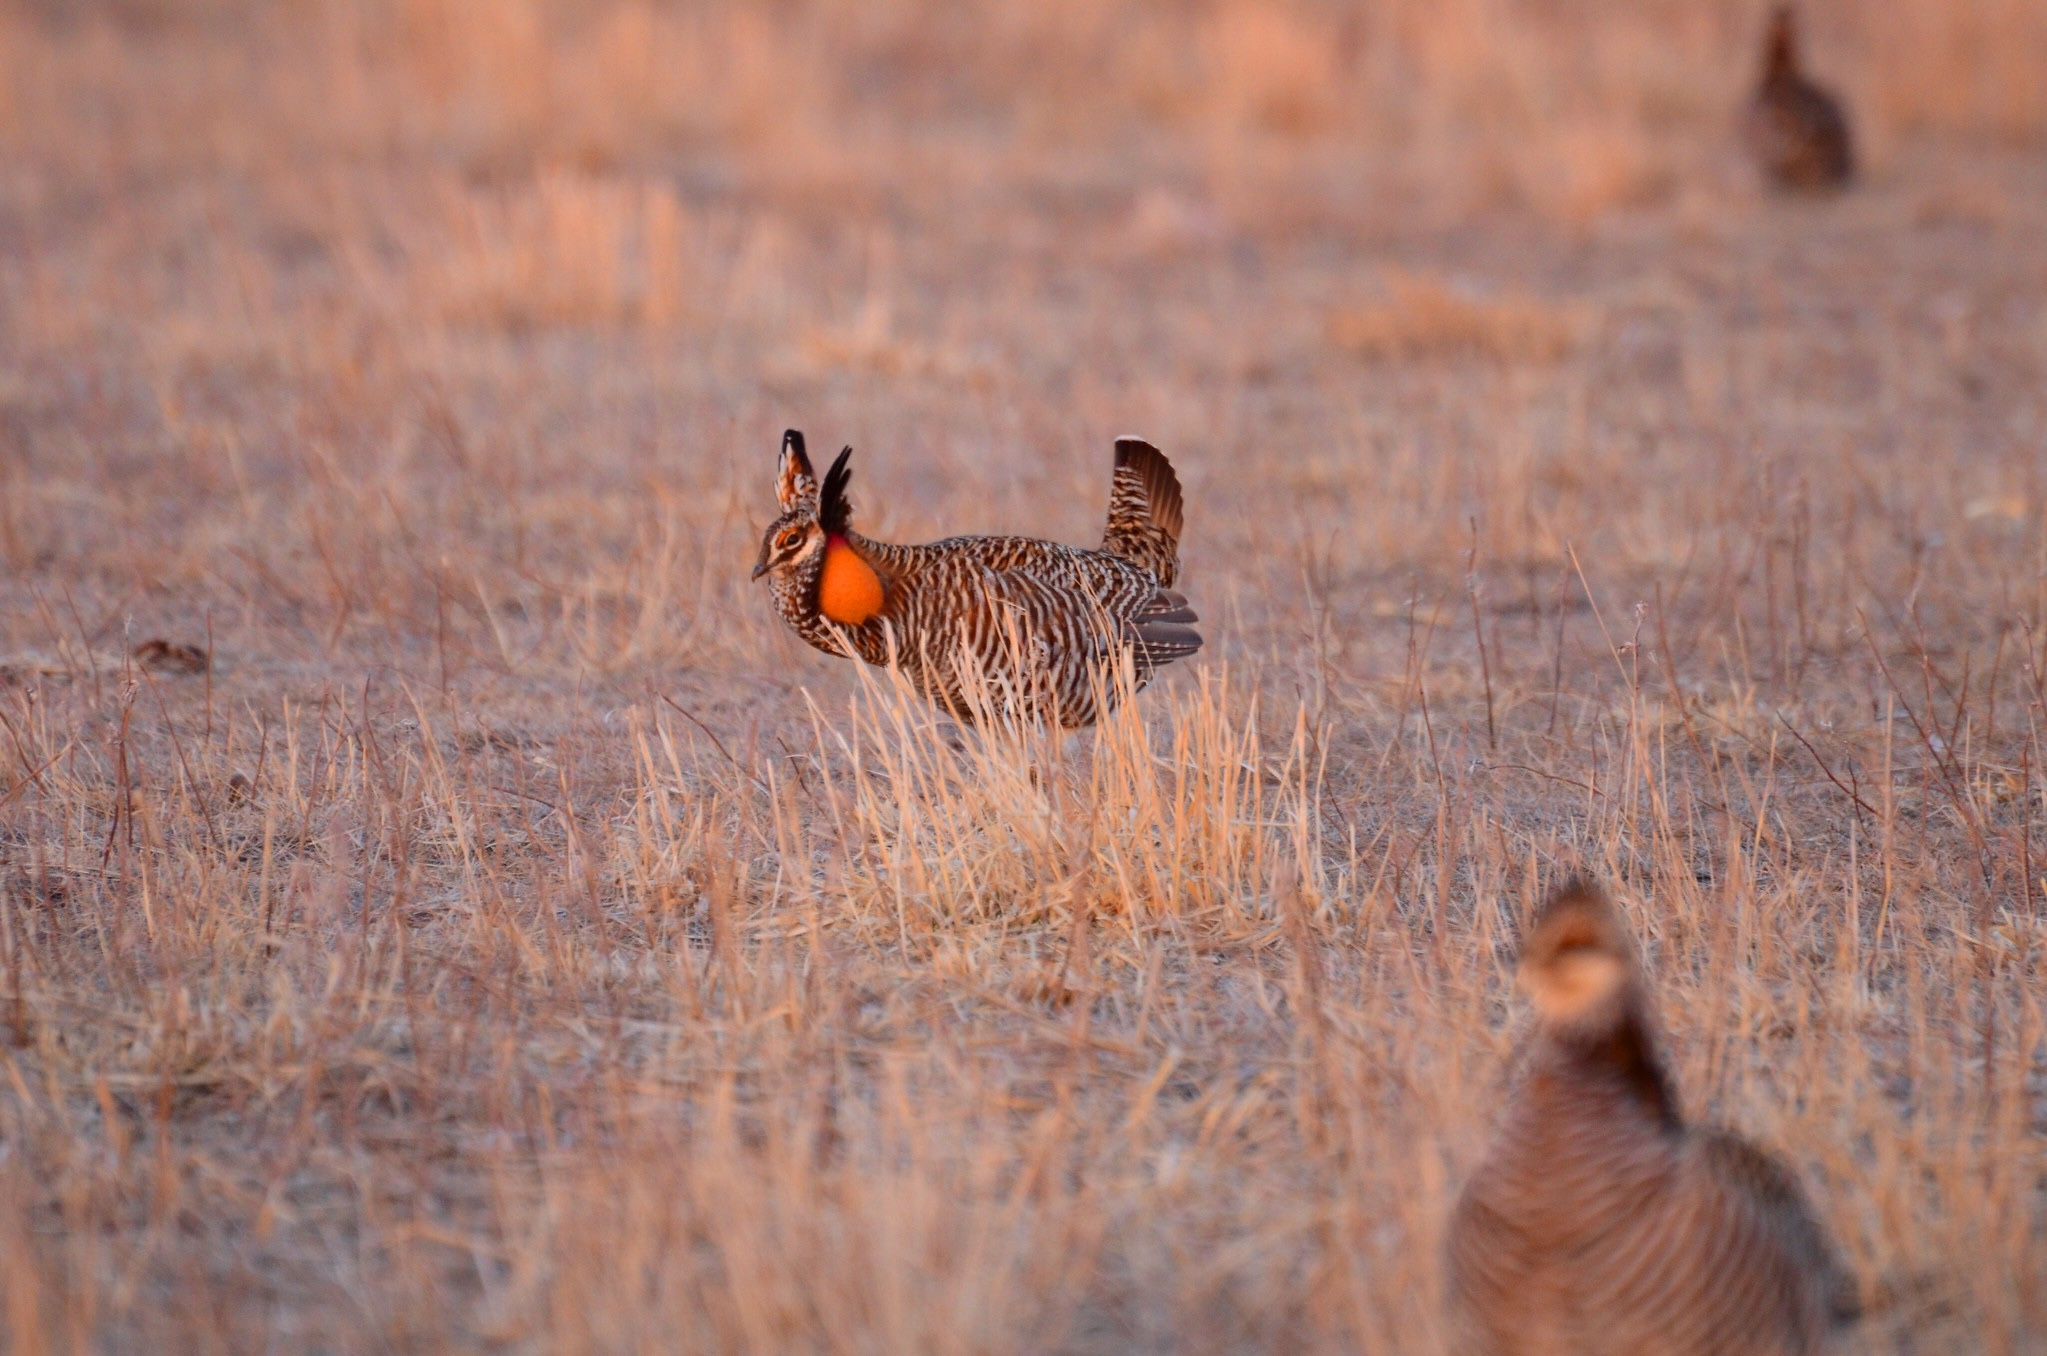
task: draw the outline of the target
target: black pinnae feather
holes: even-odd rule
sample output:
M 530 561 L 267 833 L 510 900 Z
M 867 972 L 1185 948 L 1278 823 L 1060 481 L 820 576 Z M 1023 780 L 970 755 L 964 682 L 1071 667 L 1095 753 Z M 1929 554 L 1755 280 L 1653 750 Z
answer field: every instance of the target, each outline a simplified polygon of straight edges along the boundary
M 804 436 L 801 431 L 793 428 L 785 431 L 783 446 L 784 452 L 792 452 L 799 458 L 806 457 L 806 449 Z
M 833 464 L 824 479 L 820 499 L 819 522 L 827 533 L 843 534 L 848 530 L 852 505 L 845 495 L 852 474 L 848 464 L 853 449 L 847 445 Z

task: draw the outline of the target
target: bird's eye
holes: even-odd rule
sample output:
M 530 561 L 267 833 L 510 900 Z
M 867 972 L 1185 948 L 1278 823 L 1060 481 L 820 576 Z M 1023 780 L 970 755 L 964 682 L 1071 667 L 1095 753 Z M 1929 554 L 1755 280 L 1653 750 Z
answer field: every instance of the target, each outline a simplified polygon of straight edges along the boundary
M 792 529 L 784 532 L 778 540 L 778 546 L 782 549 L 788 549 L 793 547 L 800 541 L 800 533 Z

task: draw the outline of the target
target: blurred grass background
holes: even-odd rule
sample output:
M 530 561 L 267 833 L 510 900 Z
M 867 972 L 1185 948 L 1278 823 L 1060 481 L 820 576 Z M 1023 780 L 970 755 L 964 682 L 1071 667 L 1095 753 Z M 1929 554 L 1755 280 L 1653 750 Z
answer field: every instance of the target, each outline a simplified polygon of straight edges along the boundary
M 1652 954 L 1686 1101 L 1787 1151 L 1880 1308 L 1856 1350 L 2037 1352 L 2043 1340 L 2042 675 L 2047 663 L 2047 8 L 2011 0 L 1806 5 L 1811 67 L 1849 98 L 1871 172 L 1845 199 L 1780 203 L 1752 184 L 1733 134 L 1755 67 L 1761 6 L 1561 0 L 1316 3 L 107 3 L 0 3 L 0 1316 L 10 1350 L 1430 1351 L 1442 1213 L 1482 1141 L 1516 1027 L 1507 981 L 1516 931 L 1546 881 L 1584 865 L 1612 880 Z M 781 429 L 857 453 L 861 521 L 884 538 L 998 530 L 1095 539 L 1114 434 L 1152 436 L 1188 486 L 1187 577 L 1209 647 L 1099 735 L 1057 747 L 963 746 L 885 682 L 801 647 L 747 582 Z

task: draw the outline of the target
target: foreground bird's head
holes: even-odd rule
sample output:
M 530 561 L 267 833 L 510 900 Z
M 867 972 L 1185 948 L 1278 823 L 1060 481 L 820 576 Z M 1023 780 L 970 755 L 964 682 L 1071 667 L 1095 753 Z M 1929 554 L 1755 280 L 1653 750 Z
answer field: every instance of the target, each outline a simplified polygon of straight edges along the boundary
M 793 429 L 785 431 L 778 468 L 777 493 L 783 512 L 766 530 L 752 577 L 755 581 L 765 575 L 792 573 L 823 552 L 826 537 L 820 518 L 820 488 L 807 456 L 803 434 Z
M 814 508 L 801 506 L 785 512 L 770 525 L 763 537 L 759 555 L 751 576 L 755 581 L 764 576 L 793 573 L 822 552 L 826 538 L 817 521 Z
M 1624 1015 L 1636 988 L 1636 960 L 1628 934 L 1617 913 L 1596 886 L 1581 879 L 1567 882 L 1543 905 L 1524 947 L 1516 979 L 1530 997 L 1543 1023 L 1554 1031 L 1588 1031 L 1607 1026 Z
M 819 485 L 807 460 L 802 433 L 792 429 L 785 434 L 778 479 L 778 493 L 784 512 L 766 531 L 752 577 L 773 576 L 777 590 L 803 600 L 798 604 L 833 622 L 855 626 L 867 623 L 883 610 L 888 585 L 852 541 L 851 504 L 845 493 L 850 482 L 850 446 L 843 450 Z

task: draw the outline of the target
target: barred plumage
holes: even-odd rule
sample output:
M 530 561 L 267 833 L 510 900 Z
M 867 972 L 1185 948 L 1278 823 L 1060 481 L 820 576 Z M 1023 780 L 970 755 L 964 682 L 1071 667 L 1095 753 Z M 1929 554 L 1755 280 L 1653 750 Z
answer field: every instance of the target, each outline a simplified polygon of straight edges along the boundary
M 1102 547 L 1092 550 L 1021 537 L 965 536 L 917 546 L 884 543 L 861 536 L 851 525 L 847 447 L 819 486 L 798 430 L 785 435 L 777 489 L 784 512 L 766 532 L 754 576 L 770 575 L 778 611 L 798 635 L 819 650 L 880 665 L 893 661 L 930 700 L 964 722 L 977 718 L 973 674 L 979 674 L 997 715 L 1080 728 L 1096 722 L 1098 692 L 1114 697 L 1113 664 L 1127 655 L 1140 689 L 1165 664 L 1198 651 L 1197 616 L 1173 586 L 1178 574 L 1177 542 L 1182 525 L 1181 490 L 1168 460 L 1151 444 L 1131 437 L 1117 440 L 1107 526 Z
M 1801 69 L 1794 17 L 1788 5 L 1775 11 L 1766 37 L 1763 73 L 1747 113 L 1746 132 L 1749 146 L 1767 180 L 1776 187 L 1798 191 L 1842 188 L 1854 178 L 1854 154 L 1847 120 L 1836 97 L 1807 78 Z
M 1825 1350 L 1831 1334 L 1855 1312 L 1853 1291 L 1794 1176 L 1775 1159 L 1732 1133 L 1686 1126 L 1657 1048 L 1652 1005 L 1622 920 L 1594 887 L 1575 881 L 1547 902 L 1524 949 L 1518 978 L 1535 1003 L 1537 1026 L 1526 1067 L 1486 1158 L 1466 1186 L 1451 1222 L 1447 1255 L 1454 1351 L 1466 1356 L 1803 1356 Z

